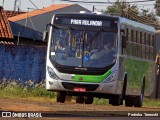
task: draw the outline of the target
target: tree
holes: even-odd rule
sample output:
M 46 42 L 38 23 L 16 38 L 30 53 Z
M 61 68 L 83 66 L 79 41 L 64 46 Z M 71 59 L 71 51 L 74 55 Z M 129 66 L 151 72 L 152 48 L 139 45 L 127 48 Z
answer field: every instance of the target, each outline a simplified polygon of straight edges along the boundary
M 117 1 L 106 9 L 106 13 L 107 12 L 110 14 L 116 14 L 120 16 L 125 17 L 132 20 L 140 22 L 146 24 L 154 26 L 156 28 L 160 28 L 160 25 L 158 23 L 158 18 L 157 18 L 155 13 L 153 11 L 151 12 L 148 10 L 143 9 L 139 10 L 139 8 L 135 5 L 130 5 L 130 4 L 125 2 L 122 0 L 117 0 Z M 157 0 L 156 3 L 157 6 L 156 6 L 157 8 L 156 11 L 157 9 L 157 14 L 159 14 L 160 15 L 160 0 Z M 157 7 L 158 6 L 159 4 L 159 7 Z M 159 13 L 158 11 L 159 9 Z
M 111 14 L 116 14 L 123 17 L 127 17 L 126 16 L 128 12 L 128 9 L 132 9 L 135 13 L 136 14 L 138 14 L 138 10 L 137 6 L 133 5 L 132 6 L 122 0 L 117 0 L 115 3 L 107 8 L 106 11 L 107 12 Z
M 119 0 L 116 1 L 118 2 L 115 2 L 115 4 L 111 6 L 110 5 L 107 9 L 107 12 L 111 14 L 116 14 L 121 15 L 122 5 L 119 1 Z
M 156 15 L 160 16 L 160 0 L 156 0 L 155 7 L 156 11 Z
M 155 13 L 151 11 L 143 9 L 140 10 L 142 10 L 141 15 L 141 17 L 149 17 L 147 18 L 154 21 L 158 21 L 158 20 Z

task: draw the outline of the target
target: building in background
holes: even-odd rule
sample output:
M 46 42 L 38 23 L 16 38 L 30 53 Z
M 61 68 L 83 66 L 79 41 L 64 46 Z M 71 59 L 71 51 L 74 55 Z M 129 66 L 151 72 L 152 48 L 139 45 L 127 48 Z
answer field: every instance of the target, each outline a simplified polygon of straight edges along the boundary
M 6 14 L 2 7 L 0 5 L 0 43 L 11 42 L 13 42 L 13 35 L 11 30 L 10 25 L 7 18 Z
M 17 37 L 24 38 L 30 40 L 30 42 L 33 41 L 42 41 L 42 39 L 43 31 L 45 30 L 45 26 L 49 23 L 50 23 L 52 18 L 55 13 L 68 12 L 76 12 L 85 11 L 90 12 L 90 11 L 76 4 L 56 4 L 58 5 L 53 5 L 42 9 L 31 11 L 33 12 L 29 12 L 22 14 L 18 15 L 8 18 L 14 36 Z M 19 44 L 21 44 L 23 40 L 24 43 L 24 39 L 20 39 L 19 42 Z
M 0 80 L 3 80 L 3 78 L 9 80 L 19 80 L 23 82 L 25 82 L 31 80 L 34 82 L 40 82 L 45 79 L 45 74 L 46 56 L 47 42 L 42 41 L 42 34 L 45 29 L 45 26 L 49 23 L 50 23 L 52 17 L 54 13 L 65 12 L 72 12 L 89 11 L 82 7 L 78 5 L 74 4 L 63 4 L 61 5 L 53 5 L 49 7 L 25 13 L 26 12 L 22 12 L 3 10 L 2 6 L 1 8 L 0 6 Z

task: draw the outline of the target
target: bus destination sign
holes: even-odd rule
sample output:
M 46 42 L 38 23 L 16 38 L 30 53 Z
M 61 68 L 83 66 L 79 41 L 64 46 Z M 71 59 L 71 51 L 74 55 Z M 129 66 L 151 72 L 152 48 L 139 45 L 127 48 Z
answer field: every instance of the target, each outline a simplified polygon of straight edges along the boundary
M 94 26 L 102 26 L 102 21 L 88 20 L 83 20 L 75 19 L 71 19 L 70 22 L 70 24 L 77 25 L 81 25 Z
M 70 18 L 56 17 L 54 22 L 55 24 L 68 25 L 73 25 L 82 26 L 86 26 L 101 27 L 109 27 L 110 29 L 112 22 L 116 22 L 115 21 L 107 20 L 101 19 L 103 20 L 95 19 L 82 19 L 74 18 Z

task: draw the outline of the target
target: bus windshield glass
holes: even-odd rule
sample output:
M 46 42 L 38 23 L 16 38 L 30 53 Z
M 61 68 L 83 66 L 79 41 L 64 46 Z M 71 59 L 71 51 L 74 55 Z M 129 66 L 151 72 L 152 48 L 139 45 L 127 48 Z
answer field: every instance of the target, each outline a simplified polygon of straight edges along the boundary
M 96 31 L 89 31 L 83 30 L 55 28 L 53 31 L 53 37 L 52 37 L 50 54 L 51 60 L 52 60 L 56 63 L 63 66 L 69 66 L 95 68 L 102 68 L 106 67 L 115 63 L 117 50 L 117 33 L 115 32 L 109 31 L 105 31 L 101 29 L 100 29 Z

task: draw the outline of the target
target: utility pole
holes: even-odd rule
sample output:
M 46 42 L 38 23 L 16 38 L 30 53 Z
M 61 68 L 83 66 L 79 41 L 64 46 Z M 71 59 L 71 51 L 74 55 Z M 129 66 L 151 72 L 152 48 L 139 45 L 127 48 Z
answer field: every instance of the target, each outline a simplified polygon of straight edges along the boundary
M 2 8 L 4 5 L 4 0 L 3 0 L 2 4 Z
M 17 0 L 15 0 L 14 5 L 14 11 L 16 11 L 17 5 L 16 7 Z
M 21 8 L 21 0 L 15 0 L 14 5 L 14 11 L 19 11 Z
M 92 12 L 94 12 L 95 8 L 95 6 L 93 6 Z

